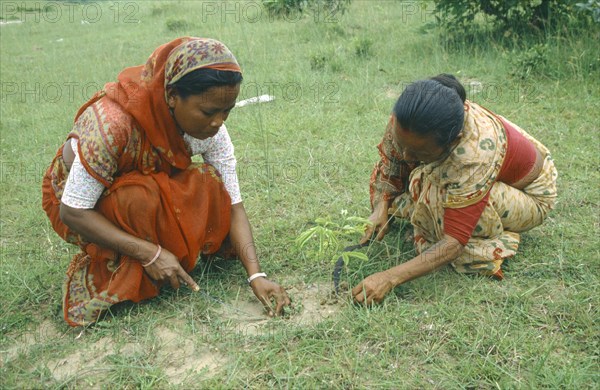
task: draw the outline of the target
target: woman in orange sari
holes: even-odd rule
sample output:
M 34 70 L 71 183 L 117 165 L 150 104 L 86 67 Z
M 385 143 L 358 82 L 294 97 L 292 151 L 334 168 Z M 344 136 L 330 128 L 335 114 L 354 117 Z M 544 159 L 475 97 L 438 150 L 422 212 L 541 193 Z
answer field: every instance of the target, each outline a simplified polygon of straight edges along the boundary
M 186 37 L 178 39 L 158 47 L 143 66 L 127 68 L 120 73 L 117 82 L 109 83 L 78 111 L 73 128 L 45 174 L 43 182 L 43 206 L 55 230 L 63 239 L 80 247 L 82 252 L 74 256 L 68 269 L 64 289 L 63 306 L 65 320 L 72 326 L 92 324 L 113 304 L 128 300 L 136 302 L 156 296 L 166 281 L 175 289 L 184 284 L 198 292 L 199 287 L 188 273 L 195 267 L 199 254 L 214 254 L 228 237 L 249 276 L 248 281 L 254 293 L 271 315 L 279 315 L 290 300 L 283 288 L 270 280 L 261 272 L 249 222 L 239 192 L 232 144 L 224 124 L 238 96 L 242 79 L 241 70 L 234 56 L 226 46 L 216 40 Z M 205 163 L 192 163 L 191 155 L 202 154 Z

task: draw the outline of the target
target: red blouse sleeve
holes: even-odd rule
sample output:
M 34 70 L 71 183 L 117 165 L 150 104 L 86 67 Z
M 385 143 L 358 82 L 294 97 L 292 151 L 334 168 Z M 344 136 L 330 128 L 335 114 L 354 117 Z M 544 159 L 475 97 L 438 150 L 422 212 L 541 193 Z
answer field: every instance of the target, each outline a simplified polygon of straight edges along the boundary
M 488 192 L 479 202 L 472 205 L 461 208 L 448 208 L 444 209 L 444 233 L 458 240 L 463 246 L 466 245 L 472 234 L 479 219 L 489 200 L 490 193 Z
M 532 170 L 535 165 L 537 154 L 534 144 L 526 138 L 507 122 L 500 117 L 506 132 L 507 140 L 507 152 L 502 166 L 498 175 L 497 181 L 500 181 L 510 185 L 520 180 L 528 174 Z

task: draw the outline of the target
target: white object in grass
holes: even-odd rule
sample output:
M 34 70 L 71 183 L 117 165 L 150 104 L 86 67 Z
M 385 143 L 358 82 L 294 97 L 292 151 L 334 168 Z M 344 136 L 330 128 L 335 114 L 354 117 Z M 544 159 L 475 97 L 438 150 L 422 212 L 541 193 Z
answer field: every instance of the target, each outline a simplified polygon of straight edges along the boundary
M 23 22 L 22 20 L 9 20 L 7 21 L 0 21 L 0 25 L 17 24 L 19 24 Z
M 263 95 L 255 97 L 254 97 L 242 100 L 236 103 L 235 107 L 242 107 L 247 105 L 252 104 L 267 102 L 273 101 L 276 97 L 269 95 Z

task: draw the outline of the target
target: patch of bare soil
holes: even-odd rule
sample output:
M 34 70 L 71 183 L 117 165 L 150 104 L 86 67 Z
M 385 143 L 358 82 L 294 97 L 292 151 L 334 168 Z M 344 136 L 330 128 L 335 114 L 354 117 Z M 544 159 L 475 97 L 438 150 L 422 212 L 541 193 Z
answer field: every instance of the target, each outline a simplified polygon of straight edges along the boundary
M 87 348 L 79 350 L 66 357 L 48 362 L 47 365 L 56 381 L 63 381 L 91 367 L 93 370 L 110 369 L 110 364 L 106 362 L 106 356 L 117 354 L 124 356 L 130 356 L 144 351 L 139 350 L 145 348 L 156 351 L 155 361 L 164 371 L 170 384 L 181 384 L 188 376 L 203 372 L 204 376 L 211 377 L 219 371 L 225 361 L 224 357 L 216 351 L 207 348 L 197 349 L 186 334 L 160 325 L 155 330 L 154 338 L 151 346 L 143 344 L 129 343 L 122 345 L 116 345 L 110 338 L 105 337 L 97 341 Z
M 43 321 L 36 330 L 22 334 L 15 338 L 14 343 L 5 350 L 0 350 L 0 368 L 7 362 L 14 359 L 20 353 L 27 353 L 31 347 L 39 343 L 45 342 L 49 339 L 54 338 L 61 337 L 61 335 L 52 322 L 48 321 Z
M 341 305 L 337 298 L 332 295 L 332 283 L 299 284 L 286 290 L 292 300 L 292 308 L 287 308 L 284 316 L 285 320 L 297 325 L 314 325 L 334 315 L 339 312 Z M 219 310 L 219 315 L 234 326 L 234 330 L 245 335 L 260 335 L 269 331 L 269 319 L 261 303 L 252 296 L 238 300 L 224 303 Z
M 292 297 L 295 305 L 299 305 L 293 309 L 294 313 L 290 316 L 290 320 L 300 325 L 314 325 L 338 313 L 341 307 L 341 302 L 333 294 L 333 287 L 331 283 L 315 283 L 292 288 L 288 290 L 288 294 Z
M 102 338 L 84 350 L 78 350 L 65 357 L 48 361 L 46 365 L 50 371 L 55 380 L 61 382 L 90 368 L 98 368 L 102 366 L 101 362 L 106 356 L 114 353 L 114 344 L 109 338 Z
M 73 333 L 63 334 L 49 321 L 44 321 L 36 330 L 19 335 L 7 348 L 0 350 L 0 367 L 22 354 L 28 355 L 35 346 L 48 343 L 49 340 L 67 337 L 75 343 L 80 343 L 82 347 L 59 359 L 49 359 L 43 363 L 57 382 L 61 383 L 82 375 L 88 374 L 95 375 L 111 368 L 106 358 L 113 355 L 129 356 L 152 349 L 156 351 L 155 361 L 164 371 L 170 383 L 175 385 L 180 384 L 191 375 L 201 373 L 203 377 L 209 378 L 215 375 L 223 367 L 226 360 L 224 356 L 216 350 L 207 346 L 199 348 L 192 343 L 187 335 L 176 330 L 164 326 L 160 326 L 155 329 L 154 339 L 149 342 L 151 346 L 145 343 L 136 343 L 116 344 L 110 337 L 103 337 L 89 345 L 84 343 L 88 331 L 84 330 L 77 336 Z
M 164 370 L 171 384 L 182 384 L 189 376 L 200 374 L 208 378 L 217 374 L 226 363 L 226 357 L 216 349 L 208 346 L 199 347 L 192 342 L 187 335 L 170 327 L 160 326 L 155 329 L 155 339 L 151 348 L 156 350 L 156 360 Z M 106 357 L 114 354 L 131 355 L 148 346 L 132 343 L 117 345 L 110 337 L 103 337 L 90 345 L 77 350 L 64 357 L 47 361 L 46 366 L 56 381 L 62 382 L 88 371 L 111 369 L 106 361 Z M 332 283 L 315 283 L 297 285 L 287 290 L 294 306 L 287 309 L 283 319 L 293 324 L 307 326 L 314 325 L 338 313 L 342 304 L 332 293 Z M 222 304 L 219 310 L 219 316 L 232 324 L 236 333 L 242 332 L 246 335 L 258 335 L 268 333 L 271 319 L 267 316 L 263 306 L 253 296 L 249 295 L 245 298 Z M 61 334 L 50 321 L 45 321 L 34 331 L 21 335 L 7 349 L 0 351 L 0 367 L 22 353 L 27 354 L 33 346 L 47 342 L 51 338 L 73 337 L 73 335 Z M 72 341 L 78 342 L 79 337 L 86 334 L 83 332 Z
M 202 372 L 206 378 L 210 378 L 220 371 L 226 360 L 224 356 L 214 349 L 212 350 L 207 347 L 201 348 L 195 348 L 193 344 L 188 337 L 171 329 L 161 326 L 155 329 L 155 334 L 157 338 L 156 346 L 158 353 L 157 360 L 160 361 L 171 384 L 180 384 L 189 376 Z

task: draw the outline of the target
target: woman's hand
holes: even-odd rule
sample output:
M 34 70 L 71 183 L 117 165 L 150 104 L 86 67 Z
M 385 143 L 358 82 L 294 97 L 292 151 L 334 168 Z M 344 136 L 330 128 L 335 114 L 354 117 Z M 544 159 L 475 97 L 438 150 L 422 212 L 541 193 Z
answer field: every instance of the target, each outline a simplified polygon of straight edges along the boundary
M 365 303 L 368 305 L 372 304 L 373 302 L 380 303 L 385 297 L 394 287 L 394 285 L 390 277 L 386 271 L 384 271 L 369 276 L 352 289 L 352 295 L 356 303 Z
M 288 306 L 292 303 L 286 291 L 279 285 L 265 278 L 261 277 L 252 281 L 250 285 L 255 295 L 263 304 L 268 312 L 269 316 L 278 316 L 282 314 L 284 306 Z M 275 308 L 273 308 L 273 298 L 275 301 Z
M 192 278 L 181 266 L 176 256 L 164 248 L 162 249 L 158 259 L 144 269 L 152 279 L 160 282 L 163 281 L 168 281 L 174 289 L 178 289 L 182 283 L 190 287 L 194 291 L 200 291 L 199 287 Z M 143 264 L 149 262 L 147 261 L 141 263 Z
M 105 247 L 138 260 L 143 264 L 149 263 L 157 251 L 157 245 L 127 233 L 115 225 L 94 209 L 75 209 L 61 203 L 60 208 L 60 218 L 70 229 L 80 234 L 83 238 L 100 246 Z M 195 291 L 199 291 L 199 287 L 181 266 L 178 259 L 170 252 L 162 247 L 160 255 L 152 264 L 144 269 L 153 280 L 160 281 L 168 281 L 175 288 L 179 288 L 182 281 Z
M 253 275 L 260 272 L 260 267 L 255 247 L 251 229 L 246 212 L 242 202 L 232 205 L 230 238 L 232 246 L 237 249 L 237 253 L 248 275 Z M 251 281 L 251 287 L 255 295 L 263 304 L 267 310 L 270 316 L 278 316 L 282 314 L 284 306 L 289 306 L 291 302 L 285 290 L 276 283 L 270 281 L 263 277 L 259 277 Z M 273 298 L 275 301 L 275 308 L 272 302 Z
M 409 281 L 427 274 L 443 266 L 448 264 L 460 256 L 464 248 L 460 242 L 451 236 L 445 235 L 443 239 L 428 249 L 407 262 L 400 264 L 385 271 L 374 274 L 366 278 L 355 287 L 352 291 L 352 296 L 356 302 L 370 304 L 374 302 L 380 302 L 384 299 L 385 295 L 395 287 Z
M 367 219 L 372 223 L 368 225 L 363 236 L 360 241 L 360 244 L 365 244 L 375 233 L 377 241 L 381 241 L 387 233 L 389 229 L 389 218 L 388 213 L 389 205 L 389 201 L 382 200 L 378 203 L 370 217 Z

